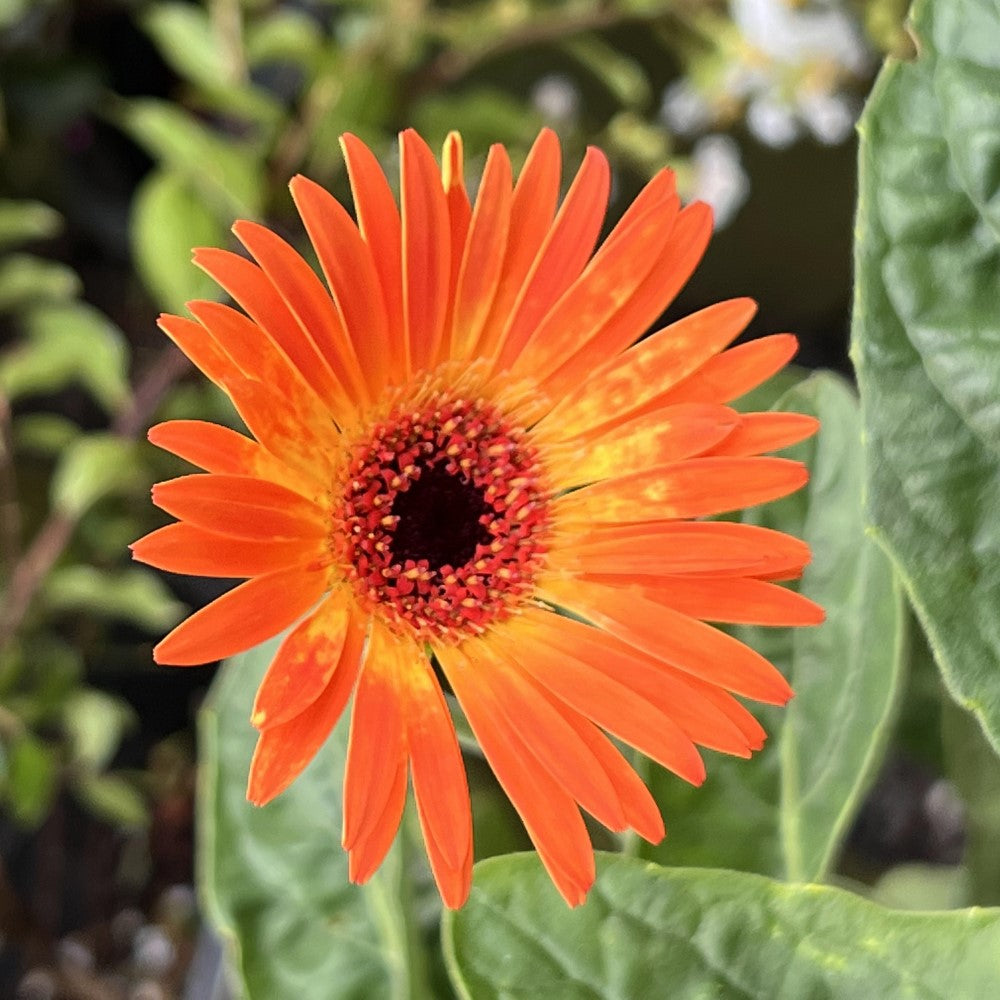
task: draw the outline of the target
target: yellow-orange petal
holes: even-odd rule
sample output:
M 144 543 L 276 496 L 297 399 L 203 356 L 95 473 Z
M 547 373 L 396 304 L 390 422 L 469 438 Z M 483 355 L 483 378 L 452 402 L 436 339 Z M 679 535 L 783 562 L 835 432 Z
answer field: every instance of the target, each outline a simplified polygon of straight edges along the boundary
M 753 300 L 743 298 L 725 301 L 692 314 L 656 332 L 623 354 L 600 366 L 588 377 L 577 382 L 540 425 L 544 428 L 556 427 L 568 436 L 628 419 L 649 408 L 662 406 L 665 389 L 689 375 L 715 355 L 740 334 L 757 310 Z M 697 398 L 698 402 L 726 402 L 721 399 Z
M 242 578 L 261 575 L 296 566 L 304 568 L 319 561 L 326 551 L 321 538 L 290 538 L 246 539 L 215 533 L 185 522 L 178 522 L 156 530 L 131 545 L 132 557 L 141 562 L 176 573 L 206 576 Z
M 354 346 L 334 303 L 313 270 L 291 246 L 266 227 L 250 221 L 239 221 L 232 227 L 234 233 L 256 260 L 302 328 L 308 331 L 315 345 L 331 369 L 344 396 L 340 411 L 347 411 L 347 401 L 355 407 L 366 399 L 364 378 L 359 366 Z
M 587 350 L 600 331 L 619 316 L 623 307 L 631 300 L 668 242 L 673 240 L 673 224 L 678 205 L 671 177 L 664 175 L 660 183 L 655 179 L 647 188 L 656 185 L 658 196 L 638 201 L 587 265 L 583 272 L 527 335 L 519 355 L 508 360 L 511 372 L 542 380 L 579 350 Z M 628 344 L 638 338 L 644 330 L 639 326 L 628 333 Z M 673 275 L 660 274 L 660 282 L 665 286 Z M 636 205 L 642 205 L 642 211 L 635 212 Z
M 350 622 L 340 654 L 328 683 L 318 697 L 297 716 L 280 724 L 267 727 L 259 736 L 251 764 L 247 792 L 248 801 L 256 805 L 264 805 L 289 787 L 313 758 L 333 730 L 346 705 L 358 675 L 367 628 L 365 621 L 355 617 Z
M 594 147 L 589 147 L 580 168 L 532 265 L 514 304 L 498 345 L 495 370 L 501 372 L 511 368 L 536 327 L 562 295 L 579 276 L 594 249 L 605 214 L 610 190 L 610 170 L 607 159 L 602 152 Z
M 400 762 L 406 760 L 405 709 L 399 675 L 407 661 L 400 642 L 386 627 L 376 620 L 372 625 L 361 674 L 354 697 L 344 785 L 343 848 L 350 850 L 377 825 L 389 799 Z
M 155 484 L 152 490 L 153 503 L 168 513 L 206 530 L 242 538 L 267 540 L 271 538 L 322 538 L 326 531 L 323 511 L 304 497 L 274 482 L 249 477 L 212 474 L 194 474 Z
M 461 358 L 470 357 L 488 317 L 499 285 L 506 252 L 511 219 L 512 189 L 512 174 L 509 159 L 504 148 L 497 144 L 490 148 L 470 224 L 456 285 L 451 337 L 453 357 Z
M 693 203 L 681 212 L 671 228 L 670 238 L 633 294 L 586 345 L 582 345 L 555 370 L 541 381 L 540 387 L 550 398 L 558 399 L 591 379 L 594 357 L 613 358 L 638 339 L 667 307 L 687 281 L 702 257 L 711 234 L 711 211 L 701 203 Z
M 507 629 L 505 655 L 515 658 L 522 670 L 567 705 L 689 782 L 699 786 L 705 779 L 704 764 L 691 740 L 670 717 L 640 696 L 629 686 L 546 641 L 544 636 L 560 626 L 558 620 L 542 622 L 543 618 L 557 619 L 549 612 L 528 608 Z
M 208 472 L 270 479 L 301 492 L 302 486 L 299 476 L 257 442 L 227 427 L 199 420 L 171 420 L 152 426 L 147 436 L 150 442 Z
M 327 596 L 311 615 L 306 618 L 285 638 L 264 676 L 257 692 L 250 721 L 257 729 L 267 729 L 291 720 L 306 710 L 326 689 L 343 653 L 351 631 L 352 608 L 349 594 L 345 587 L 338 587 Z
M 639 588 L 606 587 L 582 580 L 565 581 L 553 579 L 547 582 L 543 592 L 549 600 L 598 625 L 628 644 L 680 670 L 736 693 L 767 703 L 784 704 L 793 694 L 788 682 L 774 666 L 757 652 L 717 629 L 643 597 Z
M 254 436 L 272 455 L 278 456 L 295 470 L 297 481 L 295 488 L 304 495 L 313 497 L 327 490 L 333 465 L 340 446 L 339 433 L 332 422 L 325 428 L 311 424 L 302 418 L 300 409 L 268 384 L 238 376 L 231 376 L 223 380 L 223 387 L 241 418 Z M 295 402 L 300 403 L 304 400 L 299 397 Z
M 553 221 L 557 205 L 560 186 L 561 152 L 557 137 L 551 129 L 544 128 L 540 132 L 527 157 L 514 189 L 511 202 L 510 221 L 505 255 L 492 305 L 476 346 L 475 355 L 485 357 L 492 356 L 496 349 L 512 308 Z
M 424 140 L 411 128 L 400 134 L 400 162 L 403 257 L 403 288 L 404 314 L 412 371 L 418 371 L 431 365 L 437 357 L 450 302 L 451 250 L 448 205 L 435 158 Z
M 536 761 L 518 730 L 508 724 L 488 688 L 482 682 L 483 673 L 478 663 L 470 661 L 467 654 L 475 651 L 473 643 L 465 643 L 465 652 L 455 647 L 441 647 L 438 658 L 496 777 L 521 817 L 542 861 L 560 892 L 571 906 L 581 904 L 595 877 L 593 852 L 582 817 L 571 797 Z
M 740 418 L 736 411 L 713 404 L 688 404 L 669 407 L 617 425 L 604 433 L 582 434 L 570 444 L 578 444 L 577 449 L 565 448 L 555 450 L 545 464 L 554 486 L 563 488 L 636 473 L 652 467 L 659 467 L 712 451 L 738 427 Z
M 638 578 L 629 574 L 584 575 L 584 578 L 608 586 L 623 586 L 638 585 L 647 597 L 693 618 L 729 624 L 749 624 L 779 626 L 801 626 L 821 624 L 825 619 L 823 609 L 814 602 L 794 591 L 758 579 L 705 577 L 674 577 L 658 574 L 654 577 Z
M 385 347 L 388 342 L 388 318 L 380 279 L 374 263 L 375 252 L 364 241 L 349 214 L 329 192 L 304 176 L 298 175 L 289 184 L 293 200 L 302 219 L 354 351 L 364 382 L 374 399 L 385 384 L 390 369 Z
M 311 386 L 320 399 L 338 399 L 342 390 L 323 356 L 307 330 L 303 328 L 261 268 L 235 253 L 215 248 L 199 248 L 194 251 L 193 262 L 226 290 L 233 298 L 284 352 L 306 382 Z
M 354 135 L 346 132 L 340 140 L 349 176 L 360 233 L 369 250 L 380 284 L 388 323 L 384 349 L 391 378 L 401 382 L 409 368 L 408 351 L 405 334 L 402 282 L 402 248 L 400 215 L 390 186 L 374 154 Z
M 655 401 L 658 405 L 686 402 L 713 402 L 728 403 L 744 395 L 784 368 L 796 353 L 798 346 L 797 338 L 791 334 L 774 334 L 736 346 L 708 360 L 695 371 L 674 385 Z
M 353 406 L 338 388 L 322 400 L 281 349 L 262 328 L 238 311 L 220 303 L 196 300 L 188 303 L 187 307 L 233 362 L 229 374 L 221 380 L 221 387 L 227 392 L 251 431 L 267 446 L 253 422 L 252 403 L 248 403 L 246 383 L 265 386 L 267 394 L 280 402 L 280 418 L 285 424 L 294 423 L 297 437 L 303 439 L 302 447 L 291 451 L 298 453 L 311 448 L 316 454 L 309 464 L 313 465 L 339 442 L 334 418 L 342 423 Z M 279 453 L 286 458 L 287 448 Z
M 444 323 L 434 362 L 439 363 L 455 356 L 452 345 L 451 331 L 459 273 L 462 264 L 472 211 L 464 180 L 463 146 L 460 134 L 454 131 L 447 134 L 442 153 L 442 185 L 445 192 L 450 235 L 449 306 Z
M 232 362 L 211 336 L 200 324 L 188 319 L 163 313 L 158 319 L 157 325 L 203 374 L 216 385 L 222 387 L 223 380 L 232 370 Z
M 643 575 L 671 575 L 700 574 L 716 576 L 760 576 L 801 570 L 810 560 L 809 546 L 794 537 L 759 526 L 720 521 L 688 522 L 680 521 L 621 526 L 595 525 L 550 551 L 548 558 L 552 569 L 578 573 L 621 573 Z
M 819 429 L 819 421 L 810 415 L 804 414 L 779 412 L 741 413 L 739 425 L 725 440 L 711 448 L 710 453 L 716 455 L 738 456 L 743 455 L 757 455 L 779 450 L 799 442 L 815 434 Z
M 223 595 L 182 622 L 153 649 L 153 656 L 157 663 L 183 666 L 207 663 L 246 651 L 289 627 L 318 601 L 326 588 L 327 574 L 322 572 L 305 572 L 297 567 L 249 580 Z
M 804 465 L 789 459 L 766 457 L 705 457 L 686 460 L 641 472 L 604 480 L 559 498 L 554 504 L 560 518 L 584 523 L 635 522 L 709 516 L 760 504 L 786 495 L 798 489 L 808 481 L 808 471 Z

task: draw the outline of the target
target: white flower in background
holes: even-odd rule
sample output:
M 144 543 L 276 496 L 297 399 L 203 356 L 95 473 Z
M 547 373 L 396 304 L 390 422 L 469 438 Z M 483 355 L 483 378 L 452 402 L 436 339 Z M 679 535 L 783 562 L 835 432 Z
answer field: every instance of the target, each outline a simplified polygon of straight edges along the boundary
M 787 0 L 730 0 L 730 9 L 733 20 L 747 42 L 779 63 L 795 64 L 823 59 L 831 61 L 850 73 L 861 76 L 870 69 L 872 57 L 858 23 L 841 3 L 830 0 L 817 0 L 805 5 L 794 4 Z
M 660 117 L 675 135 L 697 135 L 714 126 L 728 125 L 744 114 L 748 130 L 763 144 L 784 149 L 808 133 L 824 144 L 837 144 L 850 137 L 861 103 L 850 94 L 850 86 L 871 74 L 876 64 L 855 14 L 843 0 L 730 0 L 731 22 L 706 21 L 705 33 L 715 47 L 710 56 L 698 56 L 702 61 L 664 91 Z
M 713 122 L 714 116 L 710 105 L 703 94 L 693 86 L 686 77 L 681 77 L 665 89 L 662 98 L 660 114 L 661 118 L 673 134 L 683 136 L 693 135 L 701 132 Z
M 695 145 L 691 155 L 694 177 L 692 196 L 706 202 L 713 208 L 715 229 L 720 229 L 729 224 L 747 199 L 750 191 L 749 179 L 742 167 L 739 146 L 731 137 L 724 135 L 710 135 L 702 138 Z
M 579 93 L 570 78 L 561 74 L 550 74 L 540 78 L 531 90 L 531 102 L 548 123 L 554 125 L 571 122 L 577 115 L 580 99 Z

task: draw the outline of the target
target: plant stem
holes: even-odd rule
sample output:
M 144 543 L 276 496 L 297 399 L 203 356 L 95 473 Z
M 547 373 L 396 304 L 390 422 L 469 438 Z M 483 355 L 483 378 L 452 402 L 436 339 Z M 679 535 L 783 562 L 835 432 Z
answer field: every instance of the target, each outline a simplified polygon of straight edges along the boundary
M 69 543 L 77 522 L 77 517 L 59 512 L 52 512 L 37 533 L 28 548 L 15 563 L 0 608 L 0 656 L 13 639 L 44 580 Z M 146 427 L 154 411 L 169 388 L 188 368 L 191 363 L 171 345 L 163 351 L 144 374 L 129 402 L 116 416 L 111 427 L 111 432 L 127 439 L 136 439 Z

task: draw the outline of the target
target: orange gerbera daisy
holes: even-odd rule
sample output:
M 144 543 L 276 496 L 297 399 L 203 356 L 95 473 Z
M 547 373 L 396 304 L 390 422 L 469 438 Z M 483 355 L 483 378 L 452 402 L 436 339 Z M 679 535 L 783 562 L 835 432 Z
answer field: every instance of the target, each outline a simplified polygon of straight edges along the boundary
M 187 619 L 154 649 L 158 663 L 197 664 L 241 652 L 293 625 L 259 687 L 251 721 L 261 733 L 250 769 L 248 798 L 262 805 L 287 788 L 325 741 L 353 692 L 342 836 L 354 882 L 369 879 L 395 838 L 410 775 L 430 863 L 446 905 L 461 906 L 471 883 L 472 827 L 465 774 L 437 663 L 559 890 L 571 905 L 582 902 L 594 878 L 593 854 L 579 806 L 615 831 L 631 828 L 654 843 L 665 833 L 657 805 L 604 729 L 695 785 L 706 775 L 696 744 L 746 758 L 765 741 L 763 729 L 732 694 L 783 704 L 792 690 L 765 658 L 703 621 L 803 626 L 823 619 L 819 606 L 771 581 L 797 577 L 810 557 L 804 542 L 752 525 L 696 520 L 784 496 L 807 482 L 802 464 L 762 454 L 801 440 L 817 428 L 811 416 L 737 412 L 725 405 L 782 368 L 797 347 L 792 335 L 769 336 L 723 352 L 755 313 L 750 299 L 729 300 L 680 320 L 630 348 L 689 278 L 708 242 L 712 218 L 704 203 L 681 209 L 670 170 L 654 176 L 595 254 L 609 194 L 608 160 L 591 147 L 557 212 L 561 150 L 547 129 L 535 142 L 515 185 L 505 149 L 491 148 L 473 208 L 465 191 L 459 136 L 446 140 L 443 171 L 415 131 L 401 134 L 401 210 L 373 154 L 351 134 L 342 139 L 358 222 L 321 186 L 297 176 L 290 187 L 326 279 L 327 288 L 288 243 L 258 223 L 238 222 L 233 230 L 254 260 L 216 248 L 196 250 L 194 259 L 246 312 L 206 300 L 188 304 L 193 319 L 163 316 L 162 329 L 232 401 L 254 438 L 200 420 L 169 421 L 151 429 L 150 440 L 207 471 L 156 485 L 153 502 L 180 520 L 136 542 L 134 557 L 174 572 L 251 578 Z

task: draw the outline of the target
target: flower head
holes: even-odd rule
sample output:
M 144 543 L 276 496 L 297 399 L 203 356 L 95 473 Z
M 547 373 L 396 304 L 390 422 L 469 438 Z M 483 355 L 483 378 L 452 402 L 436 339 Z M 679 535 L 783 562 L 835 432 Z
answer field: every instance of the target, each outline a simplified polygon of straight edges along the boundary
M 248 798 L 262 805 L 286 789 L 317 752 L 353 695 L 342 835 L 354 881 L 363 882 L 376 870 L 396 834 L 410 780 L 432 868 L 446 905 L 459 906 L 468 894 L 472 860 L 470 803 L 460 751 L 437 669 L 448 683 L 560 892 L 572 905 L 582 901 L 594 877 L 593 855 L 580 807 L 614 830 L 632 829 L 653 842 L 665 833 L 657 806 L 606 731 L 696 785 L 706 774 L 696 745 L 746 757 L 763 744 L 764 731 L 733 694 L 783 704 L 791 688 L 769 661 L 705 621 L 795 625 L 819 622 L 819 607 L 773 581 L 797 577 L 810 556 L 803 542 L 764 528 L 699 518 L 781 497 L 807 481 L 801 464 L 765 455 L 813 433 L 815 420 L 795 414 L 740 414 L 725 405 L 782 368 L 796 348 L 792 335 L 771 336 L 726 350 L 755 312 L 749 299 L 723 301 L 636 342 L 691 274 L 706 246 L 712 221 L 704 204 L 680 208 L 669 170 L 653 178 L 595 254 L 609 193 L 608 161 L 591 148 L 559 209 L 560 151 L 553 132 L 542 131 L 515 183 L 505 149 L 491 148 L 474 207 L 464 189 L 460 139 L 445 142 L 443 172 L 416 132 L 401 135 L 401 208 L 371 152 L 352 135 L 342 139 L 358 224 L 324 189 L 299 176 L 290 187 L 326 279 L 326 287 L 289 244 L 261 225 L 240 221 L 233 229 L 254 260 L 222 250 L 196 250 L 195 259 L 242 307 L 190 302 L 191 319 L 163 316 L 162 329 L 232 401 L 253 437 L 202 421 L 170 421 L 153 428 L 149 439 L 206 471 L 156 485 L 153 502 L 180 520 L 135 543 L 135 558 L 176 572 L 250 578 L 177 626 L 154 650 L 158 663 L 195 664 L 236 654 L 290 627 L 258 690 L 251 723 L 261 732 L 250 770 Z

